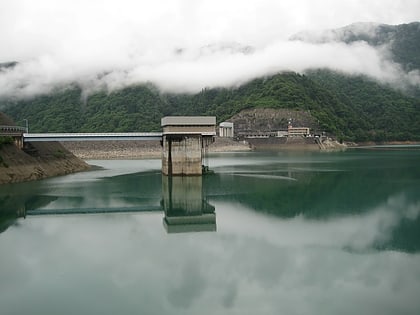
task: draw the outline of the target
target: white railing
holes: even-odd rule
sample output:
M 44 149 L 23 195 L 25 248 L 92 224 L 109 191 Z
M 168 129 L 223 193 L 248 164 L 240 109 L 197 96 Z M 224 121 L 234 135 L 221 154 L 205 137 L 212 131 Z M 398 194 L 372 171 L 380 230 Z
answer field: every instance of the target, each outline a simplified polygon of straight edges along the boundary
M 97 141 L 128 140 L 161 140 L 162 136 L 162 133 L 154 132 L 147 133 L 135 132 L 129 132 L 125 133 L 24 133 L 23 135 L 24 141 L 28 142 L 55 141 Z

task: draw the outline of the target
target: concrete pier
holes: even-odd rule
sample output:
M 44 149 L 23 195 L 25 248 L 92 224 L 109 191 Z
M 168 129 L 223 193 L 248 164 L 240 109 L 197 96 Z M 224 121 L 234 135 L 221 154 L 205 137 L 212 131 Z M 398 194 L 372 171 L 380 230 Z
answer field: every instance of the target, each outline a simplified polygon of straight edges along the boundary
M 179 175 L 183 176 L 198 175 L 202 175 L 202 168 L 204 155 L 207 147 L 213 141 L 216 134 L 216 117 L 194 116 L 171 116 L 162 118 L 161 123 L 163 129 L 162 138 L 162 173 L 165 175 Z

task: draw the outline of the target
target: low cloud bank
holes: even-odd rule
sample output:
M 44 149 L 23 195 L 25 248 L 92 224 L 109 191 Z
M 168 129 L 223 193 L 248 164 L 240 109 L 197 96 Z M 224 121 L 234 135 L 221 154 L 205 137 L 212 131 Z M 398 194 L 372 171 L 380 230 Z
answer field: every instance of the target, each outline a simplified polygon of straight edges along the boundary
M 66 86 L 72 83 L 79 84 L 86 93 L 102 89 L 111 91 L 131 85 L 149 82 L 154 84 L 164 91 L 172 92 L 195 93 L 204 88 L 237 86 L 255 78 L 284 71 L 291 71 L 302 73 L 307 69 L 316 68 L 328 68 L 350 74 L 365 74 L 386 83 L 418 85 L 420 81 L 419 71 L 405 73 L 400 66 L 387 58 L 387 47 L 375 48 L 363 42 L 348 44 L 338 42 L 317 44 L 298 41 L 289 41 L 281 40 L 257 49 L 233 43 L 225 43 L 208 46 L 183 48 L 167 47 L 162 50 L 145 51 L 134 54 L 123 52 L 114 55 L 110 54 L 103 55 L 87 51 L 82 55 L 64 55 L 59 52 L 41 56 L 19 63 L 13 67 L 4 68 L 0 72 L 0 97 L 25 98 L 51 92 L 54 88 Z
M 284 71 L 304 72 L 308 68 L 326 67 L 352 74 L 365 74 L 386 82 L 403 82 L 409 84 L 420 84 L 419 72 L 404 73 L 399 66 L 390 61 L 386 47 L 373 48 L 362 42 L 347 45 L 339 42 L 319 43 L 288 40 L 291 35 L 303 30 L 317 31 L 336 28 L 356 22 L 379 21 L 393 25 L 420 20 L 420 3 L 416 0 L 389 0 L 377 1 L 355 0 L 342 1 L 320 0 L 316 2 L 308 0 L 233 0 L 228 2 L 219 0 L 165 0 L 154 2 L 128 0 L 54 1 L 3 0 L 0 5 L 0 40 L 3 48 L 0 52 L 0 63 L 15 61 L 19 63 L 14 67 L 0 67 L 0 98 L 24 98 L 49 92 L 58 87 L 64 87 L 72 83 L 79 84 L 86 94 L 99 89 L 115 90 L 129 85 L 150 82 L 155 84 L 164 91 L 194 93 L 206 87 L 236 86 L 254 78 Z M 359 32 L 371 32 L 375 25 L 365 26 Z

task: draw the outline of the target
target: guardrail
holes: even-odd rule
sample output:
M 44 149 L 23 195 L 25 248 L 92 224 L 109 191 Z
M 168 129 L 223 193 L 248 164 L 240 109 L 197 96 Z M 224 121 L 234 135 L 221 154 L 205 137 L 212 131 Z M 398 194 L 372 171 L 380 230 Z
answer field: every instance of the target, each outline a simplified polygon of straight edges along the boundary
M 139 132 L 127 132 L 125 133 L 24 133 L 23 138 L 25 142 L 46 142 L 57 141 L 61 142 L 66 141 L 98 141 L 121 140 L 162 140 L 162 133 L 154 132 L 145 133 Z
M 0 132 L 8 133 L 17 132 L 25 133 L 27 129 L 26 128 L 26 127 L 17 126 L 1 125 L 0 126 Z

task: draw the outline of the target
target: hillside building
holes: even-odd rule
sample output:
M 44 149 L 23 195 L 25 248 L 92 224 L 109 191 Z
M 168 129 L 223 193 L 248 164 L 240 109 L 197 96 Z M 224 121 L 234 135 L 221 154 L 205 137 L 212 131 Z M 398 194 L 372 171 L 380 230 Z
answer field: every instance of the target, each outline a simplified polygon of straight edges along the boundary
M 288 135 L 289 137 L 298 136 L 309 136 L 310 134 L 310 128 L 306 127 L 293 127 L 290 123 L 288 126 Z
M 232 138 L 234 135 L 234 124 L 230 122 L 223 122 L 219 124 L 219 137 L 227 137 Z

